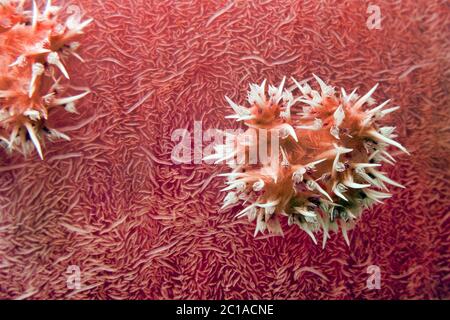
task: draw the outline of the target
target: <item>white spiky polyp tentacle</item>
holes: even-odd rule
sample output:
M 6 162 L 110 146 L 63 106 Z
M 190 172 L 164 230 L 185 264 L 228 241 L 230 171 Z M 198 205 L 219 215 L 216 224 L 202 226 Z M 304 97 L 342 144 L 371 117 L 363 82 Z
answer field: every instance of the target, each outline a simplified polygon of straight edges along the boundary
M 32 0 L 30 10 L 24 9 L 25 1 L 3 1 L 2 5 L 8 9 L 0 11 L 0 21 L 10 22 L 0 33 L 0 46 L 14 38 L 15 50 L 4 49 L 0 53 L 0 64 L 4 64 L 3 70 L 8 70 L 1 76 L 8 81 L 9 88 L 3 88 L 0 92 L 0 141 L 9 151 L 16 150 L 21 151 L 25 154 L 35 148 L 39 156 L 43 158 L 41 144 L 44 137 L 69 140 L 68 136 L 46 126 L 50 109 L 63 106 L 66 111 L 76 113 L 75 102 L 88 94 L 88 90 L 81 94 L 68 97 L 58 97 L 59 93 L 68 87 L 60 84 L 59 79 L 55 79 L 55 74 L 60 73 L 66 78 L 71 78 L 66 68 L 66 58 L 70 54 L 83 61 L 81 57 L 75 52 L 80 44 L 75 39 L 92 20 L 81 21 L 81 17 L 78 12 L 67 19 L 65 25 L 60 22 L 58 16 L 60 8 L 52 5 L 52 1 L 48 0 L 41 14 L 36 0 Z M 48 92 L 43 92 L 47 87 L 51 87 Z
M 231 165 L 233 172 L 220 175 L 228 178 L 227 186 L 222 190 L 228 192 L 222 208 L 234 206 L 243 201 L 245 207 L 237 213 L 236 217 L 246 216 L 252 221 L 256 219 L 255 235 L 267 229 L 271 232 L 282 234 L 279 218 L 287 215 L 289 225 L 296 224 L 317 243 L 314 233 L 322 229 L 324 246 L 331 232 L 341 229 L 345 242 L 349 243 L 348 231 L 365 208 L 389 198 L 391 194 L 376 189 L 388 190 L 386 184 L 403 187 L 378 170 L 382 162 L 394 164 L 395 160 L 388 152 L 387 147 L 392 145 L 407 153 L 407 149 L 394 140 L 394 127 L 380 127 L 376 121 L 399 108 L 384 109 L 390 99 L 371 109 L 366 106 L 374 104 L 373 95 L 378 85 L 373 86 L 364 96 L 358 97 L 355 89 L 349 94 L 342 88 L 337 95 L 334 88 L 313 74 L 321 92 L 310 87 L 307 82 L 291 78 L 299 92 L 298 96 L 294 96 L 295 89 L 284 89 L 286 78 L 277 86 L 268 85 L 267 95 L 265 91 L 266 79 L 259 85 L 251 83 L 248 95 L 248 107 L 242 106 L 225 97 L 234 113 L 227 117 L 244 123 L 251 130 L 256 130 L 258 139 L 269 139 L 262 131 L 278 132 L 278 156 L 269 155 L 269 163 L 245 163 L 239 166 Z M 237 138 L 235 144 L 216 146 L 216 153 L 206 158 L 219 162 L 230 160 L 240 151 L 248 152 L 251 145 L 240 145 Z M 269 140 L 265 141 L 259 140 L 259 144 L 269 144 Z

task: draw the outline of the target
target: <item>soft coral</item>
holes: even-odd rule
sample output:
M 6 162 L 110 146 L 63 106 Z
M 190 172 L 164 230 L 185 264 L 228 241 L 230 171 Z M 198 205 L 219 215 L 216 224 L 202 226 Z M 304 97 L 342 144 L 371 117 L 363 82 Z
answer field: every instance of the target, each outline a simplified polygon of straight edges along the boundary
M 63 26 L 58 17 L 59 7 L 52 6 L 51 1 L 48 1 L 42 14 L 34 0 L 31 11 L 23 9 L 24 1 L 11 0 L 2 2 L 0 6 L 0 45 L 2 49 L 0 56 L 0 140 L 4 143 L 8 150 L 19 149 L 26 155 L 34 145 L 40 157 L 43 158 L 40 141 L 45 134 L 50 138 L 61 138 L 68 139 L 67 136 L 53 129 L 47 128 L 46 123 L 50 109 L 63 105 L 67 111 L 71 112 L 75 111 L 73 102 L 85 96 L 89 90 L 77 96 L 62 98 L 57 97 L 63 88 L 57 75 L 60 71 L 68 80 L 69 76 L 64 64 L 69 55 L 73 55 L 80 59 L 79 55 L 75 52 L 79 46 L 76 38 L 82 34 L 84 29 L 92 20 L 81 21 L 80 15 L 76 13 L 68 18 Z

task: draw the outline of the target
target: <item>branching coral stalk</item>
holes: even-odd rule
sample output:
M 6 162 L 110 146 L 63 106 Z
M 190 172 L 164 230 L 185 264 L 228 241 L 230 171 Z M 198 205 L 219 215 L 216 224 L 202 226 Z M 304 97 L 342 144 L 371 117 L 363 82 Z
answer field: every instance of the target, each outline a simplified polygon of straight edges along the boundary
M 7 0 L 1 0 L 0 6 L 0 141 L 9 151 L 18 150 L 27 155 L 35 147 L 40 157 L 43 158 L 41 146 L 44 135 L 51 139 L 58 138 L 69 140 L 69 136 L 47 127 L 46 123 L 51 109 L 64 107 L 67 112 L 77 112 L 73 103 L 88 94 L 89 89 L 78 95 L 67 97 L 59 97 L 65 87 L 61 82 L 62 77 L 69 79 L 69 75 L 65 66 L 69 56 L 74 56 L 79 59 L 83 60 L 76 52 L 79 46 L 77 39 L 83 33 L 83 29 L 93 20 L 81 21 L 79 14 L 72 15 L 62 25 L 58 16 L 60 8 L 52 5 L 51 0 L 48 0 L 42 12 L 38 7 L 37 3 L 33 0 L 31 10 L 25 10 L 24 5 L 25 1 Z
M 278 87 L 268 86 L 268 95 L 265 90 L 266 80 L 260 85 L 251 84 L 248 96 L 249 107 L 241 106 L 226 98 L 235 113 L 229 117 L 243 122 L 248 128 L 245 133 L 236 135 L 232 143 L 216 146 L 216 153 L 207 158 L 220 162 L 226 159 L 233 171 L 222 175 L 227 178 L 226 195 L 223 208 L 231 207 L 243 201 L 246 207 L 238 213 L 237 217 L 247 216 L 251 221 L 256 220 L 255 235 L 268 229 L 271 233 L 282 234 L 279 217 L 286 216 L 289 225 L 296 224 L 316 241 L 315 233 L 322 230 L 324 246 L 331 232 L 340 228 L 348 244 L 347 230 L 353 227 L 363 210 L 390 197 L 387 185 L 404 187 L 386 176 L 381 170 L 382 163 L 394 164 L 395 160 L 388 151 L 388 146 L 394 146 L 407 153 L 406 149 L 395 140 L 394 127 L 380 126 L 377 121 L 400 107 L 386 108 L 388 100 L 372 108 L 376 101 L 371 97 L 378 85 L 360 98 L 354 89 L 349 95 L 343 88 L 339 92 L 314 75 L 320 90 L 314 90 L 305 81 L 300 83 L 293 79 L 294 90 L 284 89 L 285 78 Z M 268 151 L 268 161 L 249 162 L 252 147 L 261 148 L 263 145 Z M 242 135 L 249 135 L 249 131 L 256 131 L 256 139 L 242 139 Z M 242 161 L 229 161 L 239 153 L 243 153 Z M 274 137 L 278 137 L 276 148 L 271 148 Z

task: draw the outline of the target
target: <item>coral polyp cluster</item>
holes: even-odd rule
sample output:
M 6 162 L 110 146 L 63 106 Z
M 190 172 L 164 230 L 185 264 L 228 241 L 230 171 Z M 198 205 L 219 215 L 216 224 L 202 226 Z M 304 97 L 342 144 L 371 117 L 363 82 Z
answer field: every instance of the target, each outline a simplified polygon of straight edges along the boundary
M 242 201 L 246 207 L 238 213 L 237 217 L 247 216 L 251 221 L 256 220 L 255 235 L 268 229 L 271 233 L 282 234 L 280 217 L 287 217 L 289 225 L 295 224 L 308 233 L 316 244 L 315 232 L 322 231 L 324 246 L 331 232 L 341 229 L 347 243 L 349 242 L 347 232 L 360 216 L 363 210 L 390 197 L 388 185 L 403 187 L 385 175 L 380 168 L 383 163 L 394 164 L 395 160 L 388 150 L 388 146 L 394 146 L 407 153 L 406 149 L 395 140 L 394 127 L 380 125 L 379 120 L 400 107 L 387 107 L 389 100 L 374 107 L 375 100 L 371 97 L 378 85 L 361 97 L 354 90 L 348 94 L 343 88 L 339 91 L 314 75 L 320 90 L 313 90 L 306 81 L 298 82 L 294 79 L 292 89 L 284 89 L 285 77 L 278 87 L 270 86 L 265 90 L 266 80 L 260 85 L 251 84 L 248 96 L 249 107 L 240 106 L 226 97 L 235 114 L 228 116 L 242 122 L 248 127 L 246 131 L 227 140 L 226 144 L 215 146 L 216 153 L 208 157 L 218 163 L 226 160 L 233 171 L 221 175 L 227 178 L 225 191 L 230 192 L 225 196 L 223 208 L 234 206 Z M 256 148 L 260 157 L 254 162 L 252 156 Z M 261 157 L 261 149 L 267 150 L 266 155 Z
M 83 29 L 93 20 L 81 21 L 80 13 L 75 13 L 62 24 L 59 18 L 60 7 L 55 6 L 48 0 L 42 11 L 34 0 L 30 11 L 25 9 L 25 1 L 3 0 L 0 4 L 0 141 L 9 151 L 18 150 L 27 155 L 35 147 L 40 157 L 43 158 L 41 143 L 46 135 L 50 139 L 61 138 L 69 140 L 67 135 L 47 127 L 47 122 L 51 109 L 64 107 L 67 112 L 76 112 L 74 102 L 85 96 L 89 90 L 75 96 L 61 97 L 61 93 L 68 88 L 60 82 L 63 77 L 69 79 L 69 75 L 65 66 L 70 55 L 82 60 L 76 52 L 79 46 L 77 39 L 83 33 Z

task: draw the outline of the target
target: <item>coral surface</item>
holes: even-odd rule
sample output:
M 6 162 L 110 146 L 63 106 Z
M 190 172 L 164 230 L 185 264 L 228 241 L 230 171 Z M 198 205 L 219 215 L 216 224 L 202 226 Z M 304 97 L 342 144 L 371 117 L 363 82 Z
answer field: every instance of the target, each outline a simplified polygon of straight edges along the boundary
M 93 92 L 77 103 L 78 114 L 54 112 L 53 127 L 71 136 L 71 143 L 57 141 L 46 146 L 44 162 L 35 154 L 27 159 L 0 151 L 0 298 L 134 299 L 189 298 L 336 299 L 449 298 L 450 288 L 449 267 L 449 146 L 449 15 L 446 1 L 413 0 L 235 1 L 64 0 L 67 5 L 77 5 L 87 16 L 95 19 L 83 38 L 82 55 L 86 63 L 74 61 L 66 66 L 74 85 L 90 87 Z M 268 234 L 253 237 L 254 223 L 233 218 L 242 208 L 219 212 L 224 195 L 221 191 L 224 180 L 216 175 L 226 172 L 227 167 L 207 164 L 174 164 L 171 155 L 174 145 L 170 135 L 178 128 L 193 130 L 193 122 L 201 119 L 203 128 L 239 128 L 243 125 L 225 117 L 231 113 L 224 95 L 236 102 L 244 102 L 249 83 L 277 83 L 285 76 L 308 80 L 313 85 L 312 72 L 334 87 L 355 88 L 363 95 L 379 82 L 374 98 L 381 102 L 391 98 L 390 106 L 402 106 L 382 121 L 396 127 L 397 139 L 412 155 L 407 157 L 400 150 L 390 149 L 398 163 L 383 170 L 391 178 L 406 188 L 392 188 L 392 197 L 366 211 L 349 235 L 350 246 L 339 236 L 332 234 L 325 248 L 314 244 L 306 233 L 283 222 L 284 237 L 274 237 Z M 370 290 L 366 285 L 370 265 L 377 265 L 381 272 L 381 290 Z M 368 29 L 369 5 L 375 3 L 381 8 L 381 29 Z M 79 266 L 81 289 L 67 288 L 68 275 L 75 275 L 71 266 Z

